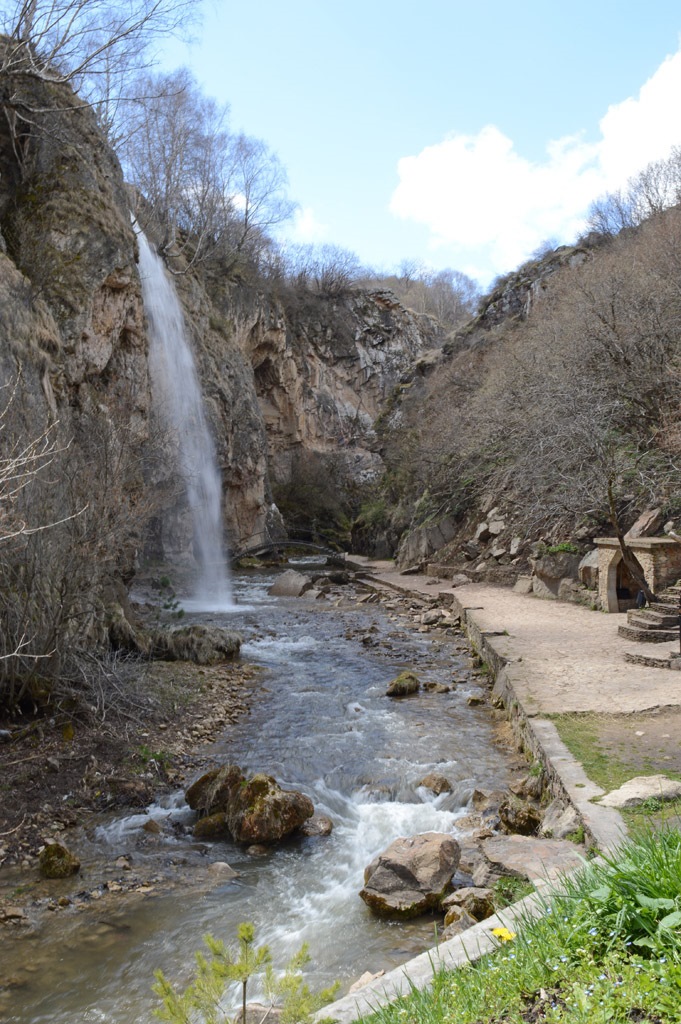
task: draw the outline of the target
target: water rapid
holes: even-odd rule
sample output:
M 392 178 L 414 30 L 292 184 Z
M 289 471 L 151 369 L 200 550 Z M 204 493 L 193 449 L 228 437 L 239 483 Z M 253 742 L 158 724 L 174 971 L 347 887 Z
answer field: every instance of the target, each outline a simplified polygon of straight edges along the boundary
M 140 256 L 139 264 L 144 305 L 149 325 L 149 363 L 153 392 L 162 416 L 178 445 L 180 465 L 186 488 L 192 518 L 195 555 L 199 566 L 199 576 L 194 599 L 197 607 L 229 611 L 233 607 L 234 601 L 223 535 L 222 489 L 215 449 L 205 416 L 203 399 L 181 307 L 173 284 L 160 258 L 154 251 L 142 231 L 136 227 Z
M 103 897 L 50 916 L 30 943 L 35 972 L 11 995 L 9 1019 L 13 1024 L 70 1024 L 74 1021 L 151 1024 L 155 1001 L 149 988 L 158 967 L 180 984 L 189 980 L 194 955 L 206 931 L 231 942 L 240 921 L 254 921 L 258 940 L 270 944 L 276 965 L 281 965 L 307 940 L 313 959 L 306 976 L 315 990 L 339 977 L 344 989 L 365 970 L 392 969 L 433 944 L 436 919 L 427 917 L 413 922 L 384 922 L 373 917 L 358 895 L 366 865 L 396 837 L 431 830 L 460 835 L 458 823 L 466 813 L 474 787 L 501 788 L 512 778 L 509 758 L 493 744 L 493 728 L 486 710 L 468 706 L 468 697 L 482 691 L 467 667 L 468 653 L 462 641 L 453 636 L 436 642 L 406 626 L 399 612 L 368 606 L 276 598 L 267 593 L 274 576 L 254 571 L 234 578 L 239 613 L 187 614 L 187 620 L 235 625 L 244 636 L 243 659 L 259 667 L 251 685 L 250 713 L 237 720 L 209 750 L 217 761 L 238 763 L 246 772 L 263 771 L 273 774 L 285 788 L 301 789 L 335 825 L 331 836 L 298 838 L 255 857 L 231 842 L 196 843 L 190 832 L 193 816 L 177 792 L 143 810 L 106 816 L 78 851 L 86 876 L 120 878 L 117 857 L 128 857 L 135 872 L 152 877 L 152 886 L 130 897 Z M 423 680 L 451 684 L 453 675 L 468 680 L 446 693 L 426 692 L 399 702 L 385 698 L 386 683 L 404 668 L 412 668 Z M 448 777 L 452 791 L 436 796 L 419 782 L 433 770 Z M 239 873 L 237 879 L 208 881 L 211 861 L 226 861 Z M 23 978 L 25 970 L 19 959 L 7 963 L 6 970 Z M 170 890 L 153 879 L 172 875 Z M 16 948 L 16 958 L 26 957 L 26 946 Z M 151 819 L 158 830 L 145 831 Z

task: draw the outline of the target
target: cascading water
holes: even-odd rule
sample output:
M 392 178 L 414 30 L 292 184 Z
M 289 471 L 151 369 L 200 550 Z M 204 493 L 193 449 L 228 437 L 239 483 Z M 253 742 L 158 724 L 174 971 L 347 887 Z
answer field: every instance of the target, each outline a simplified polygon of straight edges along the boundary
M 185 483 L 193 522 L 194 548 L 200 571 L 195 597 L 195 606 L 215 610 L 228 611 L 235 607 L 223 536 L 221 480 L 214 446 L 205 416 L 203 400 L 182 311 L 176 291 L 161 259 L 153 250 L 141 229 L 135 225 L 139 243 L 142 294 L 149 325 L 149 366 L 154 389 L 160 401 L 161 411 L 178 442 L 181 469 Z

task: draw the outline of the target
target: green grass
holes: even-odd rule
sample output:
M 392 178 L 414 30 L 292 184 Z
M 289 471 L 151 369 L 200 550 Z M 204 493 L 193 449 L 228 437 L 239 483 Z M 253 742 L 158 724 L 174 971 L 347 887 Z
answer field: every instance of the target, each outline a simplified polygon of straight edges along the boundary
M 627 1024 L 633 1021 L 655 1024 L 678 1024 L 681 1020 L 681 832 L 672 829 L 661 834 L 649 833 L 623 846 L 614 856 L 586 865 L 544 904 L 543 912 L 536 920 L 525 920 L 516 937 L 503 943 L 497 951 L 455 971 L 442 971 L 435 975 L 432 988 L 402 998 L 368 1018 L 375 1024 L 525 1024 L 543 1021 L 565 1024 Z
M 600 737 L 598 715 L 585 714 L 566 714 L 551 716 L 561 738 L 575 758 L 583 765 L 586 775 L 595 783 L 607 791 L 619 788 L 622 784 L 641 772 L 632 764 L 600 749 L 599 744 Z

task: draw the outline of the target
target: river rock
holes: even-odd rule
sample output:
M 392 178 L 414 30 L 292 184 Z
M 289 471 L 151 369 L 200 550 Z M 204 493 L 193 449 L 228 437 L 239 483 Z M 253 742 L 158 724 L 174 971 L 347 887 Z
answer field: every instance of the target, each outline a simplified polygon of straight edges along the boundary
M 420 681 L 414 672 L 408 671 L 404 671 L 390 682 L 386 691 L 386 696 L 393 697 L 403 697 L 418 692 L 420 685 Z
M 159 630 L 154 634 L 152 648 L 154 658 L 170 661 L 187 661 L 203 665 L 214 665 L 236 658 L 240 653 L 241 638 L 238 633 L 213 626 L 197 624 L 169 630 Z
M 215 861 L 210 864 L 207 869 L 209 874 L 219 879 L 232 879 L 238 877 L 239 873 L 230 866 L 227 862 L 221 861 Z
M 452 907 L 445 916 L 443 938 L 446 940 L 453 938 L 478 923 L 476 919 L 462 907 Z
M 302 823 L 299 828 L 300 834 L 309 837 L 323 837 L 331 835 L 333 828 L 333 822 L 327 817 L 319 815 L 314 815 Z
M 493 872 L 498 876 L 503 875 L 527 879 L 531 881 L 553 879 L 560 873 L 571 870 L 583 864 L 583 858 L 578 847 L 569 841 L 553 839 L 541 839 L 517 835 L 510 836 L 494 836 L 483 841 L 481 845 L 482 851 Z M 478 885 L 477 871 L 473 877 Z
M 313 582 L 311 578 L 294 570 L 290 569 L 281 574 L 269 589 L 268 593 L 273 596 L 294 597 L 300 597 L 313 587 Z
M 270 843 L 281 839 L 295 830 L 314 814 L 313 802 L 301 792 L 282 790 L 274 778 L 264 774 L 256 774 L 234 793 L 227 814 L 229 830 L 235 841 L 250 844 Z
M 431 832 L 411 837 L 397 839 L 387 849 L 377 856 L 365 870 L 365 885 L 359 895 L 373 912 L 380 916 L 398 918 L 408 918 L 416 916 L 432 908 L 438 907 L 458 866 L 460 853 L 458 844 L 449 834 Z
M 49 879 L 62 879 L 78 872 L 81 866 L 78 858 L 60 843 L 50 843 L 44 847 L 39 856 L 39 870 L 42 877 Z
M 663 775 L 655 775 L 646 777 L 637 777 L 629 780 L 616 790 L 612 791 L 600 799 L 600 805 L 622 809 L 638 806 L 649 799 L 657 799 L 662 801 L 675 799 L 681 796 L 681 782 L 672 780 Z
M 366 971 L 349 987 L 347 995 L 353 994 L 366 986 L 367 984 L 384 976 L 385 972 L 382 970 L 374 973 Z
M 302 825 L 314 812 L 312 801 L 301 792 L 283 790 L 272 776 L 257 774 L 248 780 L 237 765 L 227 765 L 206 773 L 194 782 L 184 794 L 190 807 L 203 815 L 194 827 L 194 836 L 198 838 L 218 838 L 228 833 L 237 842 L 256 844 L 276 842 Z
M 428 789 L 433 792 L 436 796 L 446 792 L 452 792 L 452 788 L 451 784 L 447 778 L 440 774 L 434 773 L 428 773 L 417 785 Z
M 467 886 L 456 890 L 445 898 L 442 902 L 442 907 L 447 915 L 450 910 L 455 907 L 461 908 L 477 921 L 486 919 L 494 914 L 495 910 L 493 893 L 491 889 L 484 887 Z M 451 923 L 445 916 L 445 926 Z
M 245 781 L 245 777 L 238 765 L 227 765 L 208 771 L 201 776 L 185 791 L 185 799 L 191 809 L 199 812 L 204 815 L 211 815 L 219 812 L 226 813 L 230 807 L 232 796 Z
M 446 616 L 446 612 L 442 609 L 439 608 L 435 609 L 431 609 L 421 614 L 421 624 L 428 626 L 438 624 Z
M 229 836 L 230 832 L 227 820 L 227 816 L 225 812 L 218 812 L 200 818 L 195 824 L 193 830 L 193 838 L 210 840 L 223 839 Z
M 541 823 L 541 814 L 533 805 L 523 802 L 509 796 L 499 805 L 498 813 L 504 828 L 510 833 L 528 836 L 536 834 Z

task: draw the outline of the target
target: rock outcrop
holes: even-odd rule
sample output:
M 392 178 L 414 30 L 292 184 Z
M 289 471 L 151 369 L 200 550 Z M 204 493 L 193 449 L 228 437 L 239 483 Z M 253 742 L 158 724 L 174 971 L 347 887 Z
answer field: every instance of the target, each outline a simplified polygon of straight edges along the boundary
M 398 839 L 372 861 L 365 871 L 365 884 L 359 895 L 373 912 L 379 916 L 399 918 L 408 918 L 416 916 L 438 906 L 449 886 L 459 863 L 460 851 L 458 843 L 448 834 L 430 832 L 407 838 Z
M 229 835 L 237 842 L 248 844 L 267 844 L 276 842 L 295 831 L 314 815 L 314 809 L 311 799 L 297 791 L 282 790 L 273 777 L 259 773 L 247 779 L 236 765 L 228 765 L 204 774 L 190 786 L 185 795 L 188 805 L 202 815 L 196 825 L 194 833 L 197 837 L 212 839 Z

